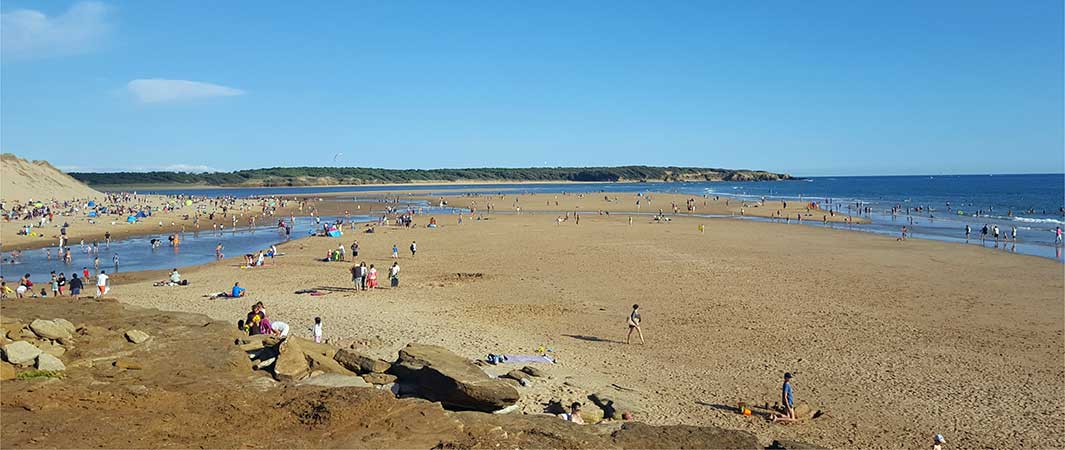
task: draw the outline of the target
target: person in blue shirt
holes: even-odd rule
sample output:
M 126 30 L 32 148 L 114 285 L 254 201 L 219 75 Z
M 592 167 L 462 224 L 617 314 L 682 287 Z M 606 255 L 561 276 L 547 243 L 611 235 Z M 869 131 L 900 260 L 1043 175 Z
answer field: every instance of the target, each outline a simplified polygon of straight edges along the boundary
M 793 391 L 790 382 L 793 376 L 789 373 L 785 373 L 781 394 L 781 401 L 784 414 L 772 417 L 773 422 L 793 422 L 798 420 L 795 411 L 795 405 Z
M 232 287 L 231 297 L 242 297 L 246 294 L 246 289 L 239 286 L 239 282 L 235 282 L 233 288 Z

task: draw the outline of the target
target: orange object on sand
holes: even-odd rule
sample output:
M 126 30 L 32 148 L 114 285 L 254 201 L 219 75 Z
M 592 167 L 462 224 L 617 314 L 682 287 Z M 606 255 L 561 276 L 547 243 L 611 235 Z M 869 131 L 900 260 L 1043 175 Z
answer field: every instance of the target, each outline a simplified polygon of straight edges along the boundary
M 744 408 L 743 411 L 743 415 L 747 416 L 751 416 L 752 414 L 752 413 L 751 409 L 747 408 Z

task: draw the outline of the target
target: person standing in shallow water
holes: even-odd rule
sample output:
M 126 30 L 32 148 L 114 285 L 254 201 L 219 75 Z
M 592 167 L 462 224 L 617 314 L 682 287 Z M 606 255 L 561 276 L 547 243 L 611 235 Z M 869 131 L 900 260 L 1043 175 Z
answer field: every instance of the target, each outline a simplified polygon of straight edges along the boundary
M 645 343 L 640 326 L 641 317 L 639 311 L 639 305 L 634 303 L 632 312 L 631 312 L 627 322 L 629 327 L 626 344 L 631 344 L 631 336 L 634 330 L 640 339 L 641 344 Z

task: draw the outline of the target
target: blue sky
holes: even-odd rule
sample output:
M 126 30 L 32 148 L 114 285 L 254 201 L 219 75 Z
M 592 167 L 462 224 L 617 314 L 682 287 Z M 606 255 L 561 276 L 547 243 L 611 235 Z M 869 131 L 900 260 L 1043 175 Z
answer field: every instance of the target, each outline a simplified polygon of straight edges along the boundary
M 0 149 L 72 170 L 233 169 L 305 165 L 331 165 L 340 152 L 339 165 L 395 168 L 569 166 L 646 164 L 765 169 L 803 175 L 1065 172 L 1063 2 L 901 1 L 865 2 L 844 1 L 538 2 L 216 2 L 65 2 L 4 0 L 2 7 L 0 75 Z

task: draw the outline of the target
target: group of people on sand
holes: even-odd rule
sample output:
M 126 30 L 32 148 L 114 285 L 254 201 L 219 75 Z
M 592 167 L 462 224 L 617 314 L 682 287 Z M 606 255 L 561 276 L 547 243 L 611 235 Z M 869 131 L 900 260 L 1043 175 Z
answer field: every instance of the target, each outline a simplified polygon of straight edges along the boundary
M 67 279 L 64 272 L 57 274 L 54 270 L 50 274 L 49 289 L 43 286 L 39 292 L 35 292 L 35 284 L 29 279 L 31 274 L 27 273 L 20 278 L 15 289 L 8 286 L 6 280 L 0 275 L 0 298 L 7 298 L 13 296 L 17 298 L 40 298 L 66 296 L 78 298 L 84 288 L 84 282 L 90 277 L 86 268 L 82 279 L 77 272 L 71 272 L 71 278 Z M 109 277 L 105 271 L 100 271 L 97 276 L 97 291 L 95 296 L 99 297 L 109 292 L 110 284 Z
M 259 250 L 257 254 L 245 254 L 245 267 L 251 268 L 252 267 L 260 267 L 264 266 L 266 262 L 266 258 L 269 258 L 272 265 L 275 256 L 279 255 L 275 245 L 271 245 L 267 250 Z M 216 248 L 216 257 L 221 256 L 221 243 Z
M 155 286 L 186 286 L 189 284 L 189 280 L 183 279 L 177 268 L 173 268 L 166 280 L 158 281 L 153 284 Z
M 365 291 L 375 289 L 379 287 L 379 274 L 374 264 L 367 266 L 365 262 L 361 262 L 352 266 L 349 270 L 356 291 L 360 290 Z M 393 263 L 389 270 L 388 275 L 390 282 L 390 288 L 397 288 L 399 285 L 399 276 L 400 268 L 397 261 Z
M 244 320 L 238 321 L 238 326 L 241 330 L 250 335 L 272 335 L 283 339 L 289 337 L 292 328 L 286 323 L 281 321 L 274 321 L 270 320 L 263 302 L 259 301 L 252 305 L 251 309 Z M 309 328 L 313 338 L 316 343 L 321 343 L 323 339 L 323 325 L 321 317 L 315 317 L 314 322 Z

